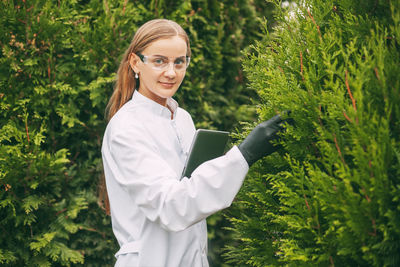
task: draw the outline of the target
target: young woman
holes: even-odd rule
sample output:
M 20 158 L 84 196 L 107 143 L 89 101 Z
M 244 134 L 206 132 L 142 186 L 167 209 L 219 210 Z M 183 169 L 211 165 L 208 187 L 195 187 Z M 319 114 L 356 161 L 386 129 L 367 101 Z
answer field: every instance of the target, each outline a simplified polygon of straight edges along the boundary
M 260 158 L 271 153 L 275 150 L 270 141 L 275 138 L 282 120 L 277 116 L 257 126 L 241 144 L 232 148 L 223 156 L 202 164 L 192 173 L 191 178 L 179 179 L 196 129 L 189 113 L 179 107 L 177 102 L 172 98 L 183 80 L 190 61 L 191 52 L 188 36 L 178 24 L 170 20 L 158 19 L 146 23 L 138 29 L 120 64 L 115 88 L 108 105 L 108 114 L 109 122 L 103 139 L 102 152 L 106 183 L 110 204 L 113 231 L 121 247 L 116 254 L 116 266 L 163 267 L 193 267 L 208 266 L 207 255 L 207 232 L 205 219 L 210 215 L 229 206 L 240 188 L 250 166 Z

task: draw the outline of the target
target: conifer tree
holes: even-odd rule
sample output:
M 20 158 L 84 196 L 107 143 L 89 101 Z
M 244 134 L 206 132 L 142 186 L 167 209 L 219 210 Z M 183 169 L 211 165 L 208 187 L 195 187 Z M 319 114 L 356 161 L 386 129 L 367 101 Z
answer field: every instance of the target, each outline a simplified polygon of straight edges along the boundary
M 236 266 L 400 266 L 400 79 L 400 1 L 309 0 L 300 1 L 288 8 L 283 8 L 280 1 L 276 1 L 276 26 L 273 33 L 265 32 L 265 38 L 246 52 L 245 71 L 250 81 L 249 86 L 257 90 L 260 99 L 256 104 L 260 122 L 284 110 L 290 110 L 294 125 L 288 125 L 277 142 L 281 149 L 252 167 L 230 215 L 236 242 L 227 246 L 226 257 Z M 239 133 L 238 137 L 244 137 L 247 133 Z

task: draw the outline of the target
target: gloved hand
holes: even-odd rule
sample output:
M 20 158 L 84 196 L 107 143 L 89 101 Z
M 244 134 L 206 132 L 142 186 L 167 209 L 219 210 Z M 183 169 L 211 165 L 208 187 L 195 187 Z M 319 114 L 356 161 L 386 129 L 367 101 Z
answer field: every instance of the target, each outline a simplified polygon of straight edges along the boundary
M 279 148 L 270 142 L 278 137 L 277 133 L 283 129 L 283 122 L 282 118 L 278 114 L 270 119 L 261 123 L 257 125 L 243 141 L 237 146 L 243 155 L 247 162 L 250 167 L 254 163 L 261 158 L 270 154 L 276 151 Z

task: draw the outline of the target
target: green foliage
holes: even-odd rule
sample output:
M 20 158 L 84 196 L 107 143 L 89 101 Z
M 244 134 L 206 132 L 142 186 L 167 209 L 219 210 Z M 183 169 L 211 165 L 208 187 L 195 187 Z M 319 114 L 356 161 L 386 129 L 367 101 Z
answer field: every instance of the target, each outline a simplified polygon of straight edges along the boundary
M 18 266 L 24 265 L 37 266 L 50 266 L 52 261 L 65 265 L 72 263 L 83 263 L 83 254 L 68 247 L 64 243 L 68 240 L 70 235 L 78 231 L 82 227 L 74 220 L 80 211 L 87 208 L 87 202 L 80 195 L 68 196 L 63 195 L 63 190 L 68 187 L 65 181 L 68 177 L 65 164 L 69 162 L 67 149 L 60 149 L 53 153 L 46 152 L 41 147 L 45 141 L 45 129 L 40 117 L 30 118 L 27 112 L 28 101 L 17 101 L 12 110 L 6 109 L 10 120 L 4 124 L 0 130 L 0 138 L 1 142 L 0 151 L 0 181 L 1 185 L 0 196 L 1 237 L 0 263 L 5 265 Z M 30 125 L 38 125 L 38 130 L 32 129 Z
M 102 171 L 100 152 L 101 141 L 105 126 L 104 109 L 113 89 L 113 83 L 120 57 L 129 44 L 135 30 L 147 20 L 159 17 L 171 18 L 181 24 L 190 35 L 193 52 L 192 63 L 177 97 L 180 104 L 192 114 L 198 127 L 216 128 L 230 130 L 238 120 L 250 120 L 254 113 L 246 105 L 255 92 L 244 89 L 245 79 L 240 70 L 241 51 L 251 42 L 261 36 L 258 27 L 259 16 L 269 16 L 271 5 L 262 1 L 115 1 L 43 1 L 39 0 L 21 1 L 6 0 L 0 3 L 0 45 L 0 208 L 0 264 L 6 266 L 112 266 L 118 246 L 111 232 L 110 220 L 99 207 L 97 197 L 98 181 Z M 214 266 L 221 265 L 218 248 L 223 240 L 222 232 L 211 228 L 210 233 L 214 250 L 209 253 Z M 211 218 L 211 225 L 223 226 L 225 222 L 218 215 Z
M 278 0 L 276 12 L 277 25 L 273 34 L 266 31 L 264 41 L 256 43 L 248 53 L 244 65 L 251 87 L 257 90 L 261 100 L 257 104 L 259 120 L 264 120 L 283 110 L 291 110 L 295 125 L 288 125 L 279 142 L 284 147 L 279 153 L 275 153 L 256 164 L 248 176 L 230 216 L 236 241 L 227 247 L 226 256 L 237 266 L 399 266 L 400 262 L 400 109 L 399 79 L 400 71 L 400 8 L 398 1 L 329 1 L 311 0 L 297 2 L 297 7 L 290 9 L 281 8 Z M 238 137 L 246 137 L 245 132 Z

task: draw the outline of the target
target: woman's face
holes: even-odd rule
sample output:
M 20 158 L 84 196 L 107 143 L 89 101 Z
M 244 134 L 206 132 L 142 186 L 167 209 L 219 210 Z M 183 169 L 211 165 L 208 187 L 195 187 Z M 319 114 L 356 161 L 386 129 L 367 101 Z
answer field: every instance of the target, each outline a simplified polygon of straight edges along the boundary
M 143 56 L 141 61 L 138 55 L 133 54 L 130 60 L 130 64 L 134 71 L 139 74 L 140 84 L 139 89 L 140 93 L 162 105 L 166 106 L 166 99 L 173 96 L 182 82 L 186 72 L 186 66 L 182 65 L 186 59 L 187 47 L 186 42 L 180 36 L 176 36 L 169 38 L 156 40 L 140 53 Z

